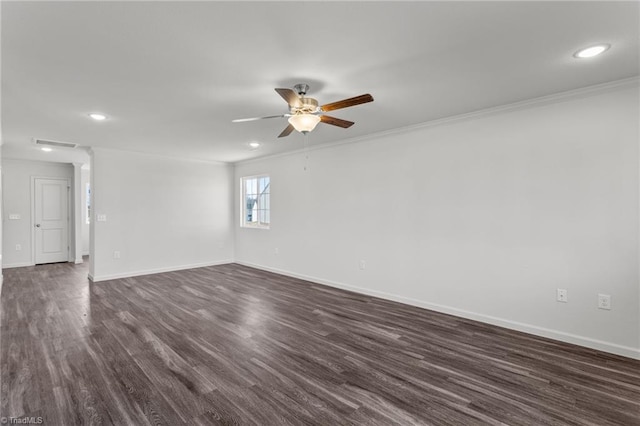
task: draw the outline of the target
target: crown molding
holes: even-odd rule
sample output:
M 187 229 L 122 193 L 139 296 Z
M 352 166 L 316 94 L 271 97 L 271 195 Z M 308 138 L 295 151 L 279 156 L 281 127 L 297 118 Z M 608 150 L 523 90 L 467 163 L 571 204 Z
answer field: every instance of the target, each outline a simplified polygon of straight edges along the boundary
M 91 156 L 98 152 L 102 151 L 126 154 L 140 155 L 172 160 L 178 160 L 186 162 L 190 162 L 201 163 L 224 166 L 233 166 L 234 163 L 215 160 L 211 160 L 201 159 L 163 154 L 153 153 L 141 151 L 127 150 L 112 148 L 95 147 L 87 147 L 87 150 Z
M 366 142 L 388 136 L 409 133 L 418 130 L 471 120 L 495 115 L 510 112 L 577 99 L 587 96 L 614 91 L 623 88 L 640 87 L 640 77 L 634 77 L 593 85 L 580 88 L 498 106 L 486 108 L 470 112 L 432 120 L 408 126 L 386 130 L 346 139 L 274 154 L 233 162 L 234 165 L 248 164 L 265 160 L 330 148 L 341 145 Z

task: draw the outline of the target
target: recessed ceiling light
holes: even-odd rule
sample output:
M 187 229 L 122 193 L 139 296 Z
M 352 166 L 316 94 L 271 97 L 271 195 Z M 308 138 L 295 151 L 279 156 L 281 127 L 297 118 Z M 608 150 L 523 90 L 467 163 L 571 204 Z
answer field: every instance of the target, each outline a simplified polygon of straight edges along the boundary
M 574 57 L 579 58 L 589 58 L 594 57 L 603 53 L 610 48 L 610 44 L 599 44 L 597 45 L 591 46 L 580 50 L 574 53 Z
M 95 120 L 100 121 L 104 120 L 107 118 L 106 115 L 99 113 L 90 113 L 89 116 L 90 117 Z
M 251 148 L 256 148 L 260 147 L 260 143 L 258 142 L 250 142 L 249 145 Z
M 50 148 L 46 147 L 42 147 L 41 150 L 46 152 L 50 152 L 53 150 Z

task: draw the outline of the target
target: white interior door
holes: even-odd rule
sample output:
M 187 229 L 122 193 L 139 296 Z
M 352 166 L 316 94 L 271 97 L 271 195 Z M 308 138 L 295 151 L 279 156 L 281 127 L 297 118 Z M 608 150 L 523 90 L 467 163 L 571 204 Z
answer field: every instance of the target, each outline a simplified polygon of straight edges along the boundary
M 34 232 L 35 236 L 35 264 L 61 262 L 68 261 L 69 252 L 68 241 L 69 228 L 68 207 L 69 202 L 68 189 L 68 181 L 64 179 L 55 179 L 35 178 L 35 198 L 34 202 L 35 212 Z

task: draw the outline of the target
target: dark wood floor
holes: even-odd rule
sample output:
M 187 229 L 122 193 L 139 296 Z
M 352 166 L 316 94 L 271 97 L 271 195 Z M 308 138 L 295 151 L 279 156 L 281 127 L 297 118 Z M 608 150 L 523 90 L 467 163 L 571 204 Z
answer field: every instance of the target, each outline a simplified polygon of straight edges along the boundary
M 46 425 L 105 424 L 127 425 L 160 424 L 358 425 L 423 424 L 446 425 L 504 424 L 515 425 L 640 425 L 640 362 L 395 303 L 342 291 L 233 264 L 89 284 L 86 265 L 58 264 L 5 270 L 1 322 L 1 416 L 42 416 Z

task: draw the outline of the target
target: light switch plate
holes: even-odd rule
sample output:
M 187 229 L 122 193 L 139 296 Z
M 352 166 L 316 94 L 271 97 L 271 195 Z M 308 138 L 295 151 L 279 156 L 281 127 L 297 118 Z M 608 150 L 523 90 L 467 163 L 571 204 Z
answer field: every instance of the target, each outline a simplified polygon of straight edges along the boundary
M 19 220 L 21 219 L 21 215 L 19 214 L 9 214 L 9 220 Z
M 97 221 L 100 222 L 105 222 L 107 221 L 107 217 L 106 214 L 97 214 Z

